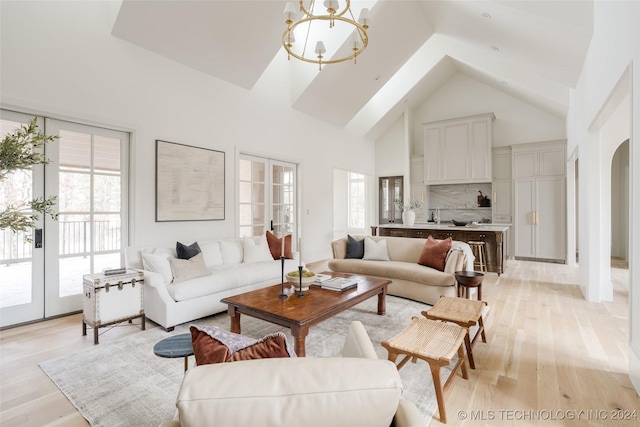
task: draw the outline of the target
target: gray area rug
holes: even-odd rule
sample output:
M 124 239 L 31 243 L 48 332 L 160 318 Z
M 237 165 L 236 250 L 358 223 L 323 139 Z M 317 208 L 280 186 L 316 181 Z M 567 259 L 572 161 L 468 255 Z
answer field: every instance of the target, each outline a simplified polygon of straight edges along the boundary
M 178 327 L 171 333 L 155 328 L 99 345 L 75 354 L 60 357 L 40 363 L 41 368 L 55 383 L 92 426 L 114 427 L 119 426 L 155 426 L 175 415 L 175 402 L 183 375 L 183 359 L 168 359 L 157 357 L 153 354 L 153 346 L 160 340 L 172 335 L 188 332 L 189 323 Z M 380 358 L 387 359 L 387 351 L 379 344 L 401 331 L 414 315 L 421 317 L 420 312 L 431 306 L 409 300 L 387 296 L 387 315 L 377 316 L 377 298 L 370 299 L 312 328 L 306 340 L 307 357 L 322 357 L 339 356 L 351 320 L 360 320 L 365 327 Z M 407 363 L 400 371 L 404 390 L 403 397 L 415 403 L 428 424 L 438 407 L 427 362 Z M 242 334 L 258 339 L 276 331 L 283 331 L 292 344 L 290 330 L 244 315 L 241 320 Z M 192 324 L 213 325 L 229 330 L 230 322 L 226 312 L 192 322 Z M 192 356 L 189 361 L 191 367 L 196 362 Z M 442 369 L 443 378 L 450 370 Z

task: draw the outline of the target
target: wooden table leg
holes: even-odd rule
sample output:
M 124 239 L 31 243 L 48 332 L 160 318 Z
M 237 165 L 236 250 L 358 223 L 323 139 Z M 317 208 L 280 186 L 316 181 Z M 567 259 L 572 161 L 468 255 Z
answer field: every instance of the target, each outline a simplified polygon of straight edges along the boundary
M 378 314 L 383 316 L 386 312 L 386 302 L 387 286 L 384 286 L 381 291 L 378 295 Z
M 294 339 L 294 351 L 298 357 L 306 357 L 306 348 L 305 341 L 309 331 L 308 327 L 303 326 L 299 327 L 291 327 L 291 332 Z
M 97 345 L 99 343 L 98 340 L 98 331 L 99 329 L 97 325 L 95 325 L 93 326 L 94 338 L 94 345 Z
M 146 317 L 143 313 L 141 316 L 141 328 L 142 330 L 146 330 Z
M 241 332 L 240 319 L 240 312 L 236 311 L 235 307 L 229 305 L 228 308 L 228 315 L 230 316 L 231 320 L 230 331 L 234 333 L 240 334 Z
M 445 408 L 444 403 L 443 389 L 440 374 L 440 365 L 435 365 L 429 364 L 431 372 L 437 400 L 439 413 L 441 422 L 446 424 L 447 421 Z
M 470 340 L 470 333 L 468 329 L 467 328 L 467 333 L 465 336 L 465 345 L 469 362 L 470 367 L 471 369 L 475 369 L 475 363 L 473 358 L 472 349 L 472 344 Z

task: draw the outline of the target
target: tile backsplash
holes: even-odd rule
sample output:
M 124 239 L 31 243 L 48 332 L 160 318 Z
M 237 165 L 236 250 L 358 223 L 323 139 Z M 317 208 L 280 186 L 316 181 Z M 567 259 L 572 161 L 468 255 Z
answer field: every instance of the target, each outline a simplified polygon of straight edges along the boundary
M 478 196 L 484 196 L 488 198 L 490 204 L 492 196 L 492 187 L 491 183 L 476 183 L 474 184 L 461 184 L 435 185 L 429 186 L 429 200 L 428 219 L 431 219 L 432 214 L 436 208 L 440 209 L 441 221 L 449 221 L 453 220 L 470 222 L 474 221 L 481 222 L 491 222 L 492 212 L 491 207 L 480 207 Z

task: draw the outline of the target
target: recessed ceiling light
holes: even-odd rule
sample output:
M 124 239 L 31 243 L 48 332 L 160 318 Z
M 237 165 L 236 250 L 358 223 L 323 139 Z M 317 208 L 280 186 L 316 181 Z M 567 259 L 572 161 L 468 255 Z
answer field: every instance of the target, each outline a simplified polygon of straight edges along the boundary
M 499 51 L 500 50 L 499 47 L 495 46 L 496 45 L 491 45 L 491 49 L 495 51 Z
M 489 13 L 485 11 L 486 12 L 482 12 L 482 17 L 489 19 L 491 19 L 492 18 L 490 14 Z

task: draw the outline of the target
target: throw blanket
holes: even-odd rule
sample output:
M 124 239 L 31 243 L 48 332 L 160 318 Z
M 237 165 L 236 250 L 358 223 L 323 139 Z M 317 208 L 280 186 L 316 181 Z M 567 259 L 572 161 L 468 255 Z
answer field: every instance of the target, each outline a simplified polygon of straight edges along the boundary
M 470 271 L 474 271 L 474 263 L 475 257 L 472 252 L 470 246 L 466 243 L 461 241 L 457 241 L 453 240 L 451 248 L 447 256 L 447 261 L 450 254 L 454 251 L 459 251 L 463 253 L 463 258 L 464 262 L 465 270 Z

